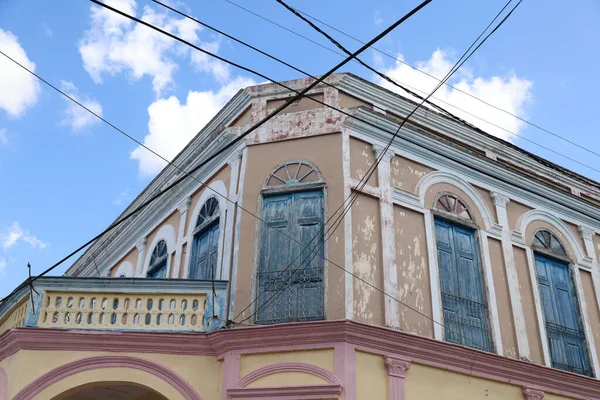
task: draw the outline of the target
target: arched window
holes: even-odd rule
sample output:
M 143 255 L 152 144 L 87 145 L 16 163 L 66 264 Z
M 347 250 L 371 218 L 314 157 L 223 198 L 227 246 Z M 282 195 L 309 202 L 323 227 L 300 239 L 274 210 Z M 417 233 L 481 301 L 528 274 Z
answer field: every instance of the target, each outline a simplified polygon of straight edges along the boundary
M 152 278 L 165 278 L 167 270 L 167 264 L 168 254 L 166 242 L 164 240 L 160 240 L 154 248 L 151 256 L 150 263 L 148 268 L 147 277 Z
M 543 229 L 536 232 L 533 239 L 533 246 L 539 249 L 547 251 L 563 256 L 567 256 L 566 250 L 557 237 L 551 232 L 547 230 Z
M 587 349 L 586 339 L 581 316 L 579 304 L 575 289 L 575 285 L 570 270 L 569 262 L 565 261 L 567 254 L 564 247 L 556 236 L 548 230 L 544 229 L 535 232 L 533 240 L 537 278 L 542 305 L 552 366 L 556 368 L 584 375 L 592 376 L 592 370 Z
M 216 273 L 218 254 L 219 221 L 220 211 L 218 200 L 214 197 L 210 197 L 201 207 L 193 234 L 192 253 L 191 264 L 189 276 L 191 279 L 210 280 L 216 278 Z
M 256 312 L 256 323 L 269 324 L 284 322 L 320 320 L 324 318 L 324 289 L 323 285 L 324 251 L 323 225 L 324 209 L 324 184 L 318 170 L 311 164 L 305 161 L 291 161 L 277 167 L 266 179 L 263 194 L 262 228 L 259 265 L 257 269 Z
M 473 227 L 473 218 L 465 202 L 453 194 L 444 192 L 440 194 L 434 204 L 434 209 L 437 213 L 435 217 L 435 227 L 439 274 L 445 332 L 445 339 L 450 342 L 456 343 L 486 351 L 492 351 L 491 332 L 489 326 L 487 298 L 484 282 L 483 273 L 479 255 L 476 231 Z
M 442 193 L 438 198 L 435 204 L 436 209 L 453 215 L 461 218 L 469 220 L 473 220 L 472 216 L 468 208 L 464 202 L 455 195 L 450 193 Z

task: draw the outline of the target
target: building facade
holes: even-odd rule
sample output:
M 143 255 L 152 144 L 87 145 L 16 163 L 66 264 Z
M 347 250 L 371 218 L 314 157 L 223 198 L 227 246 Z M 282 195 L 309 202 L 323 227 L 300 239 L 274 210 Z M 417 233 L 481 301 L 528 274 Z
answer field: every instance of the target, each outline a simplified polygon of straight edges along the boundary
M 401 121 L 417 104 L 350 74 L 336 74 L 268 122 L 92 245 L 62 277 L 41 277 L 31 290 L 25 286 L 0 303 L 0 400 L 43 399 L 386 399 L 600 399 L 600 185 L 480 131 L 450 115 L 427 108 L 419 109 L 387 148 Z M 187 171 L 240 135 L 293 95 L 273 83 L 242 89 L 172 162 Z M 168 165 L 126 209 L 124 215 L 185 174 Z M 312 81 L 304 79 L 284 83 L 298 91 Z

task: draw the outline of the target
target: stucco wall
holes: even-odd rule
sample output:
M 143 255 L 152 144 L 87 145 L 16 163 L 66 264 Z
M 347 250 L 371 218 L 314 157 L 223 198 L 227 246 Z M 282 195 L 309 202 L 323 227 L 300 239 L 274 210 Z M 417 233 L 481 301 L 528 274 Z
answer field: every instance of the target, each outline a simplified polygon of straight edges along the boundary
M 391 172 L 392 186 L 408 191 L 412 193 L 416 193 L 416 187 L 419 180 L 424 176 L 436 170 L 432 168 L 400 156 L 394 156 L 391 161 Z
M 496 212 L 496 208 L 492 199 L 490 191 L 487 190 L 479 187 L 478 186 L 474 186 L 474 187 L 480 195 L 486 204 L 490 211 L 492 215 L 495 222 L 498 222 L 498 218 Z
M 273 364 L 291 362 L 312 364 L 334 373 L 334 349 L 315 349 L 313 350 L 302 350 L 282 352 L 277 352 L 250 354 L 244 354 L 240 356 L 240 378 L 260 368 Z
M 372 145 L 357 139 L 350 138 L 350 162 L 351 176 L 353 179 L 360 180 L 367 175 L 371 167 L 376 161 L 376 157 Z M 373 186 L 377 186 L 377 171 L 375 170 L 367 181 L 367 184 Z
M 349 108 L 361 106 L 363 107 L 372 108 L 371 104 L 368 103 L 355 97 L 349 95 L 342 92 L 339 92 L 339 107 L 342 108 Z
M 110 271 L 110 275 L 111 277 L 115 277 L 115 275 L 119 267 L 122 263 L 127 262 L 131 263 L 133 273 L 135 273 L 135 268 L 137 264 L 137 262 L 138 252 L 136 247 L 134 247 L 118 262 L 112 267 Z
M 515 229 L 519 217 L 528 211 L 532 210 L 532 208 L 512 200 L 506 205 L 509 227 L 511 230 Z
M 383 271 L 381 247 L 381 225 L 379 200 L 363 195 L 359 195 L 352 209 L 352 222 L 353 244 L 352 248 L 353 270 L 356 275 L 365 281 L 383 290 Z M 384 301 L 383 294 L 362 281 L 354 278 L 354 308 L 356 321 L 379 325 L 384 325 Z
M 598 357 L 600 360 L 600 316 L 594 288 L 591 273 L 587 271 L 579 270 L 582 285 L 587 308 L 588 309 L 583 311 L 586 312 L 592 329 L 593 337 Z
M 247 153 L 247 165 L 243 190 L 243 206 L 260 217 L 262 213 L 261 205 L 262 201 L 261 191 L 266 178 L 278 165 L 290 160 L 305 160 L 314 164 L 321 172 L 326 185 L 326 221 L 344 200 L 344 195 L 341 148 L 341 134 L 330 134 L 250 146 Z M 252 289 L 254 282 L 255 241 L 261 235 L 263 224 L 254 217 L 242 211 L 241 215 L 240 240 L 238 254 L 239 258 L 236 289 L 234 317 L 252 301 Z M 326 281 L 327 287 L 326 314 L 328 319 L 343 319 L 345 314 L 344 297 L 344 272 L 335 266 L 325 262 L 327 277 Z M 326 257 L 340 266 L 344 267 L 344 236 L 343 229 L 337 229 L 333 235 L 326 243 Z M 253 311 L 247 310 L 239 319 L 247 317 Z
M 387 371 L 384 362 L 384 356 L 358 351 L 356 353 L 356 399 L 389 400 L 389 387 Z
M 427 245 L 425 231 L 425 223 L 423 214 L 406 208 L 394 206 L 394 214 L 396 249 L 396 261 L 398 272 L 399 300 L 431 318 L 432 314 L 430 282 L 428 263 Z M 433 337 L 433 328 L 431 320 L 403 305 L 399 305 L 400 317 L 400 325 L 403 330 L 425 336 Z
M 504 355 L 513 358 L 519 358 L 517 348 L 516 333 L 514 327 L 514 322 L 509 294 L 508 284 L 503 256 L 502 245 L 500 241 L 490 238 L 489 240 L 490 258 L 492 269 L 499 319 Z

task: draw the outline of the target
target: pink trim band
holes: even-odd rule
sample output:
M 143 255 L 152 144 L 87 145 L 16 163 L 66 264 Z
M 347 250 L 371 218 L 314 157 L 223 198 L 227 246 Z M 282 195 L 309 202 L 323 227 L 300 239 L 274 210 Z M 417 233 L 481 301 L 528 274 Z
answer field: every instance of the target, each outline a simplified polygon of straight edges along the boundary
M 544 391 L 525 387 L 523 387 L 522 390 L 523 395 L 526 400 L 543 400 L 545 396 L 545 395 Z
M 105 368 L 130 368 L 144 371 L 159 378 L 168 383 L 182 395 L 185 400 L 202 400 L 201 398 L 190 384 L 172 370 L 158 363 L 138 358 L 126 356 L 97 356 L 82 359 L 60 366 L 43 375 L 29 384 L 16 394 L 12 400 L 31 400 L 45 389 L 62 380 L 70 376 L 81 372 Z
M 341 383 L 337 377 L 330 372 L 320 367 L 311 364 L 301 363 L 279 363 L 260 368 L 250 373 L 238 381 L 234 386 L 234 388 L 242 388 L 255 381 L 260 378 L 277 373 L 284 372 L 302 372 L 317 376 L 327 381 L 329 384 L 341 386 Z

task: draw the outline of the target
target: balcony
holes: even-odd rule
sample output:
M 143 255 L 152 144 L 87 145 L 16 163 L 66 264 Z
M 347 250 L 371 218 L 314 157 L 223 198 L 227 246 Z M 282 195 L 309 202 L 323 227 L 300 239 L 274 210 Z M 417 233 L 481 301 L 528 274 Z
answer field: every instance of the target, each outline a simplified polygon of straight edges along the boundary
M 0 302 L 0 335 L 11 328 L 25 327 L 93 330 L 126 330 L 162 332 L 205 332 L 217 329 L 224 326 L 226 307 L 227 281 L 213 281 L 135 278 L 83 278 L 61 277 L 42 277 L 34 282 L 33 301 L 30 297 L 30 288 L 24 285 L 12 296 Z

